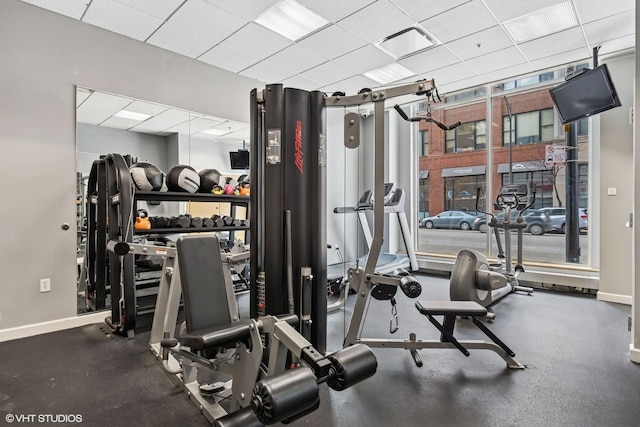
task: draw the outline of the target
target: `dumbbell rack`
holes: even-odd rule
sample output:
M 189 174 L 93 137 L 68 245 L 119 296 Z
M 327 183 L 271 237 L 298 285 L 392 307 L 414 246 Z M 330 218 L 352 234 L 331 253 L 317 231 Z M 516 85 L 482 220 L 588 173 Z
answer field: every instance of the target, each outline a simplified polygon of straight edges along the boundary
M 111 316 L 104 319 L 117 334 L 133 337 L 137 318 L 140 314 L 152 312 L 155 303 L 143 304 L 138 300 L 138 296 L 156 298 L 149 290 L 138 292 L 134 254 L 117 255 L 107 249 L 107 242 L 115 240 L 133 244 L 134 235 L 158 235 L 228 231 L 232 239 L 234 231 L 249 230 L 248 226 L 203 227 L 177 228 L 153 228 L 149 230 L 135 230 L 134 224 L 136 208 L 139 201 L 192 202 L 205 202 L 230 203 L 231 216 L 235 216 L 236 206 L 246 207 L 248 216 L 249 196 L 223 195 L 196 193 L 133 191 L 128 165 L 121 154 L 108 154 L 93 163 L 89 179 L 87 204 L 88 234 L 87 254 L 88 264 L 88 280 L 86 292 L 87 309 L 92 310 L 111 309 Z

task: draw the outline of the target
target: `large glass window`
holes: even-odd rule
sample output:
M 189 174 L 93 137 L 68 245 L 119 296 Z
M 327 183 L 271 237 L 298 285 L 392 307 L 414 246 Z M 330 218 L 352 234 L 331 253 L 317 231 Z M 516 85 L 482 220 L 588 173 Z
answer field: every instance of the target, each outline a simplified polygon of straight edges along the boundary
M 550 141 L 553 139 L 554 125 L 554 110 L 552 108 L 542 110 L 516 114 L 511 117 L 512 124 L 510 121 L 510 116 L 503 116 L 503 145 L 508 145 L 513 142 L 517 145 L 529 144 L 544 141 Z M 511 129 L 511 135 L 508 133 Z
M 513 184 L 528 184 L 530 188 L 535 189 L 535 202 L 531 209 L 538 209 L 544 207 L 550 207 L 554 206 L 554 188 L 557 177 L 552 170 L 546 170 L 542 171 L 533 171 L 513 173 Z M 509 183 L 509 174 L 502 174 L 502 181 L 503 185 Z
M 486 120 L 481 120 L 467 123 L 464 123 L 453 130 L 446 132 L 446 153 L 454 153 L 486 149 Z
M 422 156 L 428 156 L 429 154 L 429 135 L 428 130 L 421 130 L 419 133 L 419 155 Z
M 480 188 L 483 193 L 486 180 L 484 175 L 477 175 L 475 176 L 469 176 L 445 178 L 445 207 L 449 210 L 476 211 L 476 201 L 477 189 Z

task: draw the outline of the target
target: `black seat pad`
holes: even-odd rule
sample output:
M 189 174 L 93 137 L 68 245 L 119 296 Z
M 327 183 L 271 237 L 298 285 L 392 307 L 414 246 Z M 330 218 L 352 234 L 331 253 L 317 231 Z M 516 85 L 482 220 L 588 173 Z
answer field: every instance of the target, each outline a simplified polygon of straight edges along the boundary
M 193 350 L 200 350 L 214 348 L 220 348 L 227 347 L 247 338 L 250 336 L 250 328 L 251 320 L 247 319 L 231 324 L 223 325 L 215 327 L 198 330 L 182 334 L 179 339 L 181 345 L 189 347 Z
M 468 316 L 485 316 L 487 313 L 487 309 L 481 305 L 474 301 L 447 301 L 425 300 L 415 302 L 415 305 L 419 312 L 425 315 L 445 315 Z

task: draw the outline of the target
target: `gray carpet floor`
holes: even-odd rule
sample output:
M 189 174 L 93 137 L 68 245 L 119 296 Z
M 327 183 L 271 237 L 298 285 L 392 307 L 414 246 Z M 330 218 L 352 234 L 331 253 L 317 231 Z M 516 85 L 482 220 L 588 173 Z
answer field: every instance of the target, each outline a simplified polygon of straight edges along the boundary
M 537 290 L 532 296 L 513 294 L 494 305 L 495 322 L 486 324 L 517 353 L 515 359 L 527 367 L 523 370 L 510 370 L 494 352 L 475 350 L 467 358 L 455 349 L 420 350 L 424 366 L 418 369 L 408 351 L 400 349 L 374 349 L 378 362 L 378 372 L 370 379 L 340 393 L 321 386 L 321 404 L 319 410 L 291 424 L 298 426 L 559 426 L 635 426 L 640 424 L 640 367 L 628 360 L 630 334 L 627 330 L 628 306 L 597 301 L 594 297 Z M 139 332 L 133 341 L 112 336 L 105 324 L 83 327 L 0 344 L 0 423 L 8 424 L 6 414 L 76 414 L 82 416 L 82 424 L 94 426 L 143 426 L 208 425 L 206 420 L 162 370 L 147 348 L 148 332 Z M 414 307 L 415 302 L 398 293 L 399 331 L 389 334 L 390 302 L 373 301 L 369 307 L 362 337 L 406 339 L 412 331 L 421 339 L 439 339 L 439 333 Z M 340 349 L 354 303 L 351 295 L 345 309 L 328 316 L 328 352 Z M 448 299 L 448 280 L 441 278 L 418 275 L 424 291 L 418 299 Z M 455 336 L 461 339 L 484 339 L 480 331 L 464 319 L 458 319 Z M 246 294 L 239 297 L 241 308 L 249 300 Z

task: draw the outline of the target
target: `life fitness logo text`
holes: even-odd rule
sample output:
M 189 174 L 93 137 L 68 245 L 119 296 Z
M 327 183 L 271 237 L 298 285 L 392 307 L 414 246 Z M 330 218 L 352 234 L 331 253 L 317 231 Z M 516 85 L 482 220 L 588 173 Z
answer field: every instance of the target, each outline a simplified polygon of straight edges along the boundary
M 296 123 L 294 147 L 295 149 L 295 164 L 302 175 L 304 173 L 303 168 L 303 164 L 304 158 L 303 160 L 302 141 L 302 122 L 298 119 Z

